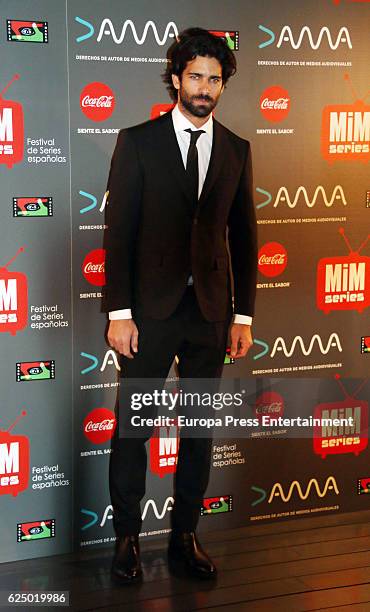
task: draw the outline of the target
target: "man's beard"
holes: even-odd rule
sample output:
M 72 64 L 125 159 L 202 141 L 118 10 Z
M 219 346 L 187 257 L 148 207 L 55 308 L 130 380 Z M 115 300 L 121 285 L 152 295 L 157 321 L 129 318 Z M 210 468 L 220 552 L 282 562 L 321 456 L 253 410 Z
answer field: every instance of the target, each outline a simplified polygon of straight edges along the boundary
M 206 95 L 204 96 L 201 95 L 197 96 L 188 96 L 182 87 L 180 87 L 180 100 L 184 108 L 193 115 L 197 117 L 205 117 L 211 113 L 216 106 L 219 98 L 212 98 Z M 197 104 L 193 102 L 199 100 L 203 101 L 203 104 Z

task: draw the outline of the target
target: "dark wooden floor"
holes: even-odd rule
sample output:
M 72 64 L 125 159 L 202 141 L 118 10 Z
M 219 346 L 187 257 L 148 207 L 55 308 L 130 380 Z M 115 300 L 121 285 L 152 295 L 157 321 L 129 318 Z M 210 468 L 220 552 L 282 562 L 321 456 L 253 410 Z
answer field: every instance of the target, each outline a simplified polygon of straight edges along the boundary
M 104 549 L 86 550 L 74 555 L 66 555 L 0 565 L 0 590 L 26 588 L 30 589 L 70 590 L 73 611 L 87 611 L 178 612 L 196 610 L 227 612 L 253 611 L 296 612 L 316 610 L 335 610 L 351 612 L 370 612 L 370 511 L 358 513 L 318 517 L 209 533 L 200 539 L 218 566 L 219 574 L 217 581 L 211 584 L 177 578 L 168 573 L 166 558 L 166 540 L 141 541 L 145 580 L 140 586 L 118 587 L 111 585 L 110 572 L 111 550 Z

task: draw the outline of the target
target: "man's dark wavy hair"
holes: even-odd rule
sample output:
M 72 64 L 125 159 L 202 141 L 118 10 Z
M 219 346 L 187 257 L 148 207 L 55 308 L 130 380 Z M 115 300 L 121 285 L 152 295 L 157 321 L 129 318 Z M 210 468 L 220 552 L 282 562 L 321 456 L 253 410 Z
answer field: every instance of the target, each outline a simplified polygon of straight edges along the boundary
M 163 79 L 166 84 L 170 95 L 173 100 L 177 102 L 177 91 L 174 87 L 172 81 L 172 74 L 177 75 L 181 81 L 181 76 L 188 62 L 192 60 L 197 56 L 217 58 L 222 68 L 222 79 L 224 87 L 228 80 L 236 71 L 236 59 L 234 54 L 223 39 L 210 33 L 206 30 L 201 28 L 189 28 L 180 33 L 167 52 L 167 67 L 163 75 Z

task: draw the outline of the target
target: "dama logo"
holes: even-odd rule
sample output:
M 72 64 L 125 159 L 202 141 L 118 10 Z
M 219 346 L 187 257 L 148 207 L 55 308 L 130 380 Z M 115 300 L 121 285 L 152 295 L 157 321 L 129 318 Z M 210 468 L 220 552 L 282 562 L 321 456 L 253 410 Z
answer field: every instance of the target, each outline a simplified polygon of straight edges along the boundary
M 82 266 L 82 271 L 85 278 L 89 283 L 95 286 L 103 286 L 105 283 L 105 249 L 96 249 L 89 252 L 85 257 Z
M 370 157 L 370 106 L 365 105 L 364 99 L 359 99 L 351 84 L 349 75 L 345 73 L 344 77 L 350 85 L 355 101 L 351 104 L 347 104 L 327 105 L 323 110 L 322 119 L 321 142 L 321 151 L 323 158 L 329 162 L 340 161 L 361 161 L 365 163 L 369 161 Z
M 107 505 L 102 514 L 99 523 L 99 514 L 95 511 L 81 507 L 81 514 L 90 519 L 80 528 L 83 532 L 97 524 L 102 528 L 104 528 L 107 522 L 113 520 L 113 508 L 111 504 Z M 158 507 L 156 501 L 152 499 L 148 499 L 145 503 L 142 513 L 142 520 L 144 520 L 148 514 L 150 510 L 152 511 L 154 516 L 159 520 L 163 519 L 167 512 L 171 512 L 173 507 L 174 501 L 173 497 L 167 497 L 164 502 L 162 508 Z
M 44 539 L 49 539 L 55 537 L 55 519 L 49 519 L 40 521 L 26 522 L 17 524 L 17 542 Z
M 167 104 L 158 103 L 158 104 L 153 105 L 151 109 L 150 119 L 154 119 L 159 117 L 168 112 L 172 111 L 175 105 L 167 103 Z
M 7 40 L 11 42 L 20 42 L 43 43 L 48 43 L 48 22 L 44 21 L 25 21 L 9 19 L 7 22 Z
M 48 217 L 53 216 L 53 201 L 52 197 L 47 197 L 40 196 L 36 197 L 13 197 L 13 217 Z
M 156 501 L 152 499 L 148 499 L 145 503 L 142 513 L 142 520 L 145 519 L 150 509 L 155 517 L 159 520 L 163 519 L 167 512 L 171 512 L 173 508 L 174 501 L 173 497 L 167 497 L 163 504 L 162 509 L 158 508 Z
M 239 31 L 225 30 L 222 31 L 218 30 L 207 30 L 212 34 L 223 39 L 227 44 L 229 48 L 233 51 L 239 50 Z
M 258 255 L 258 269 L 265 277 L 273 277 L 278 276 L 283 273 L 287 265 L 288 259 L 288 255 L 284 246 L 276 242 L 265 243 L 259 250 Z
M 26 436 L 12 434 L 11 431 L 21 418 L 27 414 L 26 411 L 22 411 L 13 424 L 5 431 L 0 429 L 0 495 L 9 494 L 13 496 L 17 495 L 28 487 L 30 467 L 30 456 L 29 441 Z
M 254 338 L 254 345 L 261 347 L 261 351 L 256 355 L 253 356 L 254 361 L 260 359 L 267 355 L 271 358 L 274 358 L 276 354 L 280 352 L 284 353 L 285 357 L 290 358 L 295 352 L 298 346 L 302 355 L 306 356 L 310 355 L 315 347 L 317 346 L 321 353 L 326 355 L 330 351 L 335 349 L 340 352 L 342 352 L 342 348 L 340 340 L 337 333 L 331 333 L 325 345 L 322 340 L 320 334 L 314 334 L 308 342 L 305 342 L 301 336 L 295 336 L 288 346 L 284 338 L 282 337 L 277 337 L 274 342 L 272 350 L 270 352 L 270 345 L 263 340 Z
M 370 257 L 359 256 L 359 252 L 363 248 L 370 237 L 370 234 L 362 244 L 357 251 L 353 251 L 344 233 L 344 229 L 340 228 L 339 230 L 348 247 L 350 253 L 346 256 L 332 257 L 323 258 L 319 260 L 317 268 L 317 305 L 318 309 L 323 310 L 326 314 L 333 310 L 355 310 L 361 312 L 370 305 Z
M 97 524 L 98 524 L 100 528 L 104 527 L 108 520 L 113 520 L 113 509 L 112 505 L 107 505 L 102 514 L 102 517 L 99 523 L 99 514 L 95 511 L 85 508 L 81 508 L 81 514 L 88 518 L 88 522 L 81 526 L 81 530 L 84 531 L 92 527 Z
M 90 203 L 79 210 L 80 214 L 84 214 L 94 209 L 98 206 L 98 201 L 96 196 L 80 189 L 79 193 L 82 197 L 87 199 Z M 108 198 L 109 194 L 109 191 L 106 191 L 104 195 L 101 203 L 99 208 L 99 212 L 103 212 L 107 203 Z
M 329 454 L 335 454 L 354 453 L 356 456 L 368 446 L 368 401 L 356 400 L 355 397 L 358 393 L 365 383 L 362 382 L 351 398 L 338 378 L 337 379 L 346 398 L 340 402 L 322 403 L 316 406 L 314 412 L 314 418 L 321 419 L 352 419 L 353 425 L 325 425 L 325 420 L 321 426 L 314 425 L 313 442 L 314 452 L 324 458 Z
M 150 40 L 154 39 L 159 47 L 167 44 L 169 38 L 174 40 L 178 35 L 178 30 L 176 24 L 172 21 L 167 23 L 162 38 L 158 32 L 157 25 L 151 20 L 145 23 L 141 37 L 138 33 L 135 25 L 132 20 L 127 20 L 122 24 L 120 34 L 117 36 L 115 28 L 112 22 L 109 18 L 104 18 L 99 27 L 96 42 L 100 43 L 104 36 L 116 44 L 121 44 L 125 41 L 127 31 L 131 32 L 130 41 L 134 40 L 139 45 L 143 45 L 146 41 L 149 34 L 151 32 Z M 93 37 L 95 33 L 94 25 L 88 21 L 76 16 L 74 20 L 86 29 L 84 33 L 76 38 L 76 42 L 80 43 Z
M 233 509 L 233 499 L 232 495 L 222 495 L 224 496 L 211 497 L 203 499 L 203 503 L 200 510 L 200 516 L 207 516 L 211 515 L 231 512 Z
M 315 189 L 313 195 L 309 194 L 304 186 L 299 186 L 294 194 L 290 194 L 287 187 L 281 186 L 275 196 L 263 188 L 257 187 L 255 191 L 266 199 L 256 205 L 257 210 L 263 208 L 269 205 L 273 202 L 272 206 L 276 208 L 280 205 L 284 205 L 293 210 L 299 204 L 303 204 L 312 209 L 317 204 L 324 203 L 325 207 L 330 208 L 336 203 L 340 203 L 346 206 L 347 202 L 343 189 L 341 185 L 337 185 L 333 188 L 332 192 L 327 194 L 325 189 L 322 185 L 318 185 Z
M 290 109 L 290 97 L 288 91 L 284 89 L 281 86 L 277 85 L 265 89 L 260 98 L 260 111 L 263 117 L 269 121 L 275 123 L 283 121 L 288 116 Z
M 97 408 L 91 411 L 85 418 L 83 422 L 83 431 L 86 438 L 94 444 L 101 444 L 107 442 L 113 437 L 116 426 L 116 420 L 115 415 L 111 410 L 101 407 L 103 408 Z
M 114 93 L 108 85 L 100 82 L 93 82 L 84 87 L 80 95 L 80 106 L 81 110 L 86 117 L 92 121 L 99 122 L 107 120 L 113 113 L 115 106 L 115 97 Z
M 282 396 L 278 393 L 273 391 L 267 391 L 269 392 L 264 392 L 256 399 L 255 408 L 254 408 L 256 417 L 262 421 L 262 417 L 272 418 L 276 418 L 283 417 L 284 413 L 284 400 Z
M 368 477 L 366 478 L 362 478 L 358 479 L 357 484 L 357 494 L 360 495 L 366 494 L 370 494 L 370 478 Z
M 346 45 L 350 49 L 352 49 L 352 44 L 349 32 L 346 27 L 341 27 L 337 35 L 332 36 L 331 32 L 327 26 L 322 27 L 316 37 L 312 34 L 311 29 L 307 26 L 303 26 L 298 34 L 294 36 L 290 26 L 285 25 L 278 34 L 266 26 L 258 25 L 259 30 L 269 37 L 257 46 L 261 49 L 273 45 L 280 49 L 284 45 L 296 50 L 300 48 L 303 42 L 308 43 L 313 50 L 320 49 L 323 39 L 332 50 L 336 50 L 340 44 Z
M 150 441 L 150 467 L 151 471 L 161 477 L 165 475 L 176 471 L 179 442 L 179 428 L 176 422 L 173 426 L 156 427 Z
M 21 104 L 17 102 L 4 99 L 3 95 L 13 82 L 20 78 L 17 73 L 0 93 L 0 163 L 6 164 L 10 169 L 14 164 L 22 161 L 24 152 L 24 125 L 23 112 Z
M 27 325 L 28 309 L 28 291 L 27 278 L 23 273 L 17 272 L 10 272 L 6 269 L 16 258 L 20 252 L 25 252 L 22 246 L 13 258 L 4 266 L 0 268 L 0 332 L 8 332 L 14 336 L 18 331 L 23 329 Z
M 285 487 L 279 482 L 275 483 L 269 491 L 257 486 L 252 486 L 251 490 L 259 496 L 251 503 L 252 507 L 264 502 L 267 498 L 267 503 L 270 504 L 278 499 L 285 503 L 287 503 L 293 496 L 293 495 L 304 501 L 310 497 L 312 491 L 320 498 L 324 497 L 329 493 L 339 494 L 338 487 L 334 476 L 329 476 L 322 487 L 320 485 L 316 478 L 311 478 L 305 488 L 302 487 L 299 481 L 295 480 L 290 483 L 289 488 Z
M 100 372 L 104 372 L 107 366 L 113 365 L 117 371 L 121 370 L 116 352 L 111 349 L 106 351 L 104 356 L 100 368 L 99 365 L 99 359 L 95 355 L 82 352 L 80 353 L 81 357 L 88 360 L 89 364 L 80 371 L 81 375 L 85 375 L 93 371 L 97 368 L 99 368 Z

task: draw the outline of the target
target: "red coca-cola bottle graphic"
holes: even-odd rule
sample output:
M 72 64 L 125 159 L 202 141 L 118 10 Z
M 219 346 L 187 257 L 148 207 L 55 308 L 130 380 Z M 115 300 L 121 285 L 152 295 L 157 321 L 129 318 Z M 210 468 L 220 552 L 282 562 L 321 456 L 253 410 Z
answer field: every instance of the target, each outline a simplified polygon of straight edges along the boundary
M 20 79 L 17 73 L 0 93 L 0 163 L 6 164 L 10 169 L 14 164 L 22 161 L 24 153 L 24 126 L 23 111 L 21 103 L 2 98 L 6 91 L 14 81 Z

